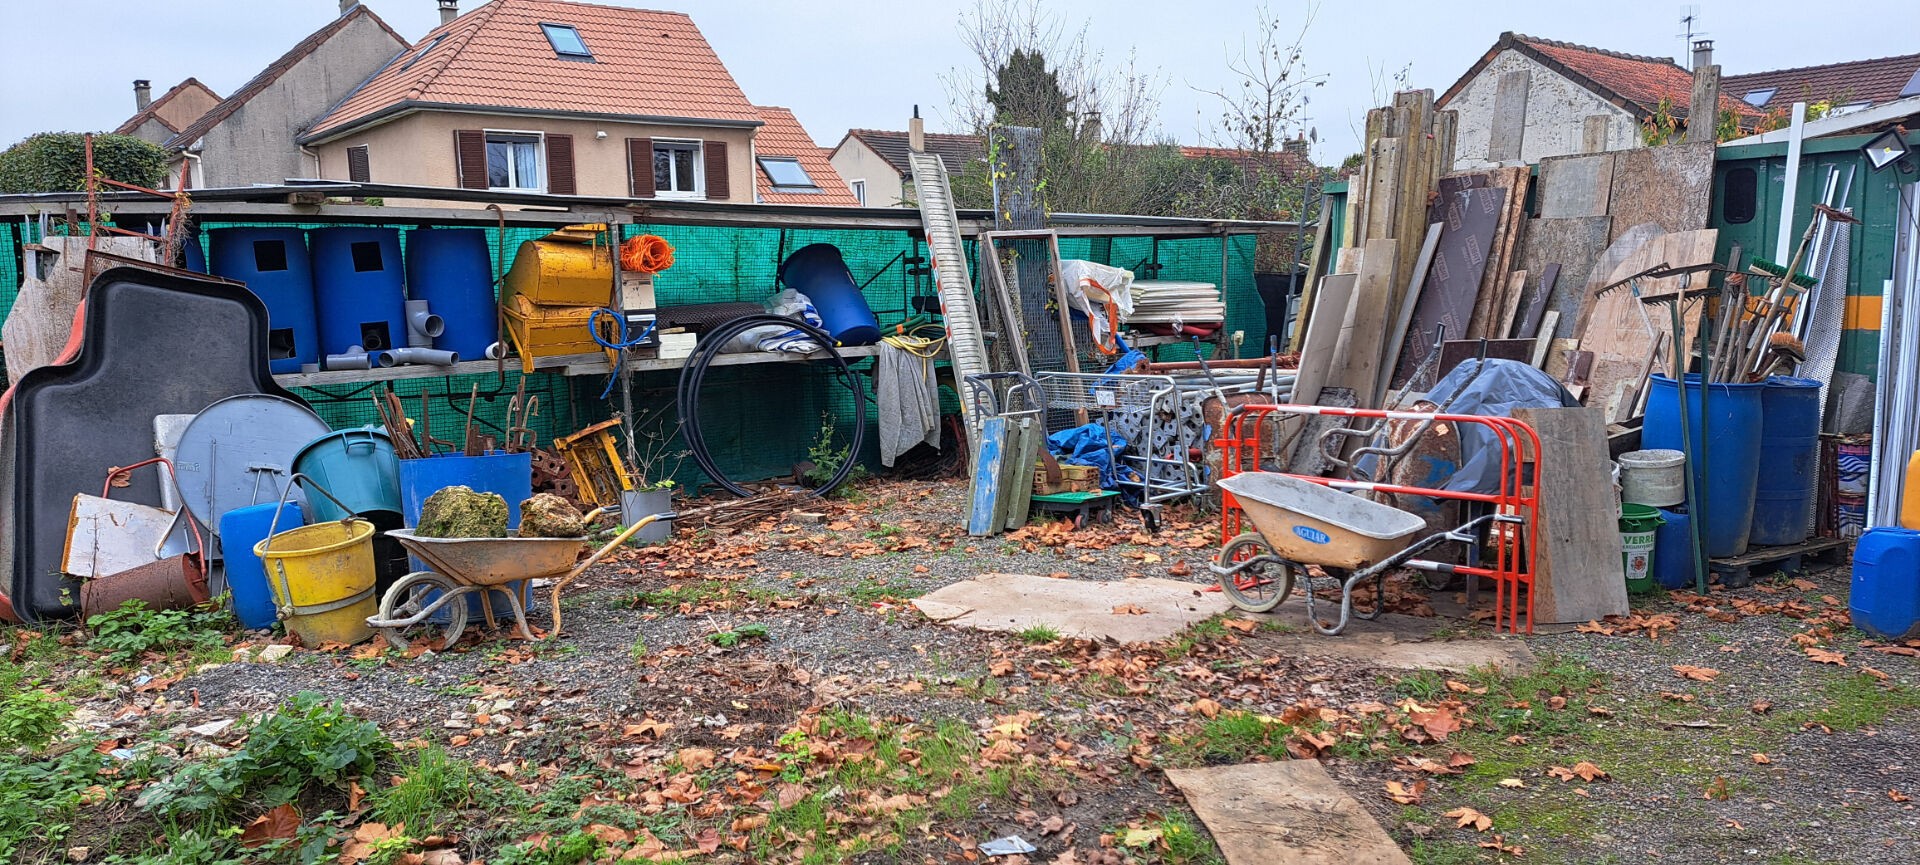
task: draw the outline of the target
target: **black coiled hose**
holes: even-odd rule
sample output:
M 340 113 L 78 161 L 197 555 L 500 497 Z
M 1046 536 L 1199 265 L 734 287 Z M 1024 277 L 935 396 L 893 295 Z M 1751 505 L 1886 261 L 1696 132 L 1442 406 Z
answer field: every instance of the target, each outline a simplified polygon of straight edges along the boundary
M 854 395 L 854 421 L 848 455 L 832 478 L 809 493 L 816 497 L 824 497 L 845 482 L 855 467 L 864 442 L 867 410 L 867 396 L 846 358 L 834 350 L 835 339 L 823 330 L 805 322 L 767 312 L 733 319 L 705 333 L 682 368 L 676 402 L 682 437 L 696 463 L 707 476 L 724 489 L 740 497 L 750 497 L 756 492 L 729 479 L 716 465 L 706 445 L 699 418 L 700 395 L 707 369 L 726 345 L 741 334 L 756 327 L 775 325 L 799 330 L 832 353 L 838 378 Z

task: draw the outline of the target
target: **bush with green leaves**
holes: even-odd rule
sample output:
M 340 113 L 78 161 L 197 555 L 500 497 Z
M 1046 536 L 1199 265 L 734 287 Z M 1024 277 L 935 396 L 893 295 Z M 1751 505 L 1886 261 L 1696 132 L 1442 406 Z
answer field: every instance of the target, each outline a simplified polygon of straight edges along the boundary
M 33 759 L 0 753 L 0 862 L 23 861 L 29 848 L 58 850 L 90 788 L 102 782 L 98 776 L 108 759 L 90 749 L 79 749 L 50 759 Z
M 90 617 L 86 622 L 92 633 L 88 647 L 103 653 L 108 664 L 127 664 L 149 651 L 165 652 L 214 648 L 223 644 L 223 632 L 233 625 L 231 614 L 208 606 L 189 610 L 149 610 L 144 601 L 128 600 L 118 609 Z
M 85 145 L 83 134 L 68 132 L 50 132 L 32 135 L 0 153 L 0 194 L 83 191 L 85 176 Z M 94 168 L 104 178 L 158 189 L 164 181 L 167 171 L 167 153 L 163 148 L 141 139 L 126 135 L 101 134 L 93 136 Z
M 231 816 L 243 802 L 267 809 L 294 800 L 313 785 L 343 788 L 354 779 L 368 776 L 392 746 L 374 723 L 354 717 L 342 707 L 312 692 L 302 692 L 253 727 L 243 748 L 212 762 L 190 763 L 171 776 L 144 789 L 136 804 L 172 818 L 196 815 Z
M 72 707 L 55 695 L 41 690 L 25 690 L 0 698 L 0 750 L 25 749 L 37 752 L 58 734 L 66 717 L 72 712 Z

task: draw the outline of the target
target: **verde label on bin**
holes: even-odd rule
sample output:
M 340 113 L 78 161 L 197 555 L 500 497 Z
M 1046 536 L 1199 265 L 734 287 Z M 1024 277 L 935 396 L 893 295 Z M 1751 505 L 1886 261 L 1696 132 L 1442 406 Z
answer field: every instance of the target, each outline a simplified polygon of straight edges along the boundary
M 1292 529 L 1296 535 L 1312 543 L 1319 544 L 1326 544 L 1330 542 L 1330 536 L 1326 533 L 1308 526 L 1296 525 Z

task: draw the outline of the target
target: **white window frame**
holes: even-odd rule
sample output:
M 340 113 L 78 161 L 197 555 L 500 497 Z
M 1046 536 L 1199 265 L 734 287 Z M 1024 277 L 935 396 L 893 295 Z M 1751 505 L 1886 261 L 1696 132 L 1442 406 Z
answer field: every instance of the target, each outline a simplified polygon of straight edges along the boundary
M 859 206 L 867 206 L 866 194 L 867 182 L 864 178 L 848 180 L 848 185 L 850 190 L 857 199 Z
M 535 147 L 535 153 L 539 176 L 537 186 L 491 186 L 491 169 L 487 167 L 490 191 L 525 192 L 531 191 L 543 193 L 547 191 L 548 169 L 546 160 L 544 132 L 531 130 L 485 129 L 483 133 L 483 153 L 495 138 L 531 139 Z M 509 158 L 507 166 L 510 180 L 516 180 L 513 160 Z
M 652 147 L 654 151 L 662 150 L 663 145 L 673 149 L 691 149 L 693 156 L 694 190 L 670 190 L 661 188 L 656 174 L 655 181 L 655 198 L 667 199 L 705 200 L 707 187 L 704 169 L 704 141 L 697 139 L 663 138 L 653 138 Z M 650 161 L 648 167 L 650 171 L 653 167 Z

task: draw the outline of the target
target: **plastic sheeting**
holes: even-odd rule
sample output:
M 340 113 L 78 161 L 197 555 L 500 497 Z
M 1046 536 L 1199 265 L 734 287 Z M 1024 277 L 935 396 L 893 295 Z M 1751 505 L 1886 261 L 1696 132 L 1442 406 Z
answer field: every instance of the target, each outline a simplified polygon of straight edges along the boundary
M 1115 467 L 1113 459 L 1126 450 L 1129 444 L 1121 438 L 1110 436 L 1105 427 L 1097 423 L 1091 423 L 1050 434 L 1047 439 L 1048 450 L 1061 462 L 1094 467 L 1099 470 L 1102 487 L 1110 490 L 1119 486 L 1121 472 L 1131 472 L 1126 467 Z
M 1518 361 L 1468 359 L 1442 378 L 1429 393 L 1426 401 L 1443 407 L 1444 413 L 1494 417 L 1510 417 L 1514 408 L 1579 407 L 1579 403 L 1561 384 L 1539 369 Z M 1491 429 L 1475 424 L 1458 424 L 1462 461 L 1455 473 L 1437 488 L 1459 492 L 1498 493 L 1501 448 Z

